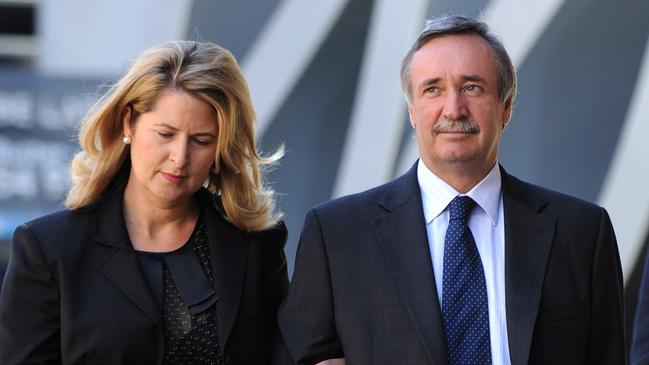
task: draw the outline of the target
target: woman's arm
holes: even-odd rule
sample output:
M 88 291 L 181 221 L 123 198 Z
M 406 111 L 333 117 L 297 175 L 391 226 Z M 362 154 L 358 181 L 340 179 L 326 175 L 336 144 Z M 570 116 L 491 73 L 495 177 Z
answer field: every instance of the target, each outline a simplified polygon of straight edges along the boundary
M 61 363 L 60 346 L 59 291 L 50 267 L 48 265 L 38 241 L 27 225 L 22 225 L 17 228 L 12 238 L 10 259 L 0 294 L 0 364 L 32 364 Z

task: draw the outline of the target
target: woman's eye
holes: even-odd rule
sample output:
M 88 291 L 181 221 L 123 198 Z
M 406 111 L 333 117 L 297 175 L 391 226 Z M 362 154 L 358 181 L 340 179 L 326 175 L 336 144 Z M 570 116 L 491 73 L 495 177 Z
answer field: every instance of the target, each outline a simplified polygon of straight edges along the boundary
M 171 133 L 159 132 L 158 131 L 158 135 L 161 137 L 166 139 L 167 138 L 171 138 L 172 136 L 172 134 Z
M 194 143 L 196 143 L 198 145 L 203 146 L 209 144 L 209 142 L 204 140 L 198 139 L 194 139 Z

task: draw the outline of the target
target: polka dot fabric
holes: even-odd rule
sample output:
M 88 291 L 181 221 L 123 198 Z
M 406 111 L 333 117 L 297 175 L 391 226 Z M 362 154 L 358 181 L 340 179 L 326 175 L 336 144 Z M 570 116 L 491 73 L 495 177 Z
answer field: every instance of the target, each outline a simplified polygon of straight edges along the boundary
M 472 234 L 468 226 L 468 216 L 477 203 L 467 196 L 457 196 L 451 202 L 448 207 L 450 218 L 444 245 L 443 273 L 442 309 L 444 328 L 446 334 L 449 365 L 467 365 L 492 364 L 491 356 L 487 294 L 483 266 Z
M 165 350 L 163 363 L 167 365 L 172 364 L 214 364 L 218 365 L 223 364 L 223 358 L 218 345 L 216 313 L 214 306 L 193 316 L 185 303 L 175 283 L 167 264 L 163 262 L 163 306 Z M 205 274 L 213 285 L 213 280 L 205 222 L 201 218 L 188 243 L 194 252 Z

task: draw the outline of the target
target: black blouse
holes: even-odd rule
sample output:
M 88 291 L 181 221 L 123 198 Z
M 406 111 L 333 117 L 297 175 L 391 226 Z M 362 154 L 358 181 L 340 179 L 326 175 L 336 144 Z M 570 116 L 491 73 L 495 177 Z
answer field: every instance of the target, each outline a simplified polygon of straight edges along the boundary
M 160 253 L 137 251 L 139 262 L 151 292 L 163 313 L 164 333 L 164 364 L 224 364 L 218 341 L 215 304 L 218 299 L 213 286 L 213 276 L 205 222 L 201 214 L 195 228 L 187 243 L 175 251 Z

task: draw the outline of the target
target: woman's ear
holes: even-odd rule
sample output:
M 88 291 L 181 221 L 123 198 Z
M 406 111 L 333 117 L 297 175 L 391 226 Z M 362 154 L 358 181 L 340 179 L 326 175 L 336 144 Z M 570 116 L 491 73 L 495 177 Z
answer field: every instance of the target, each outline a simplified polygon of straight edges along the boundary
M 123 115 L 123 132 L 124 136 L 132 136 L 131 123 L 132 107 L 129 105 L 127 105 L 124 110 Z

